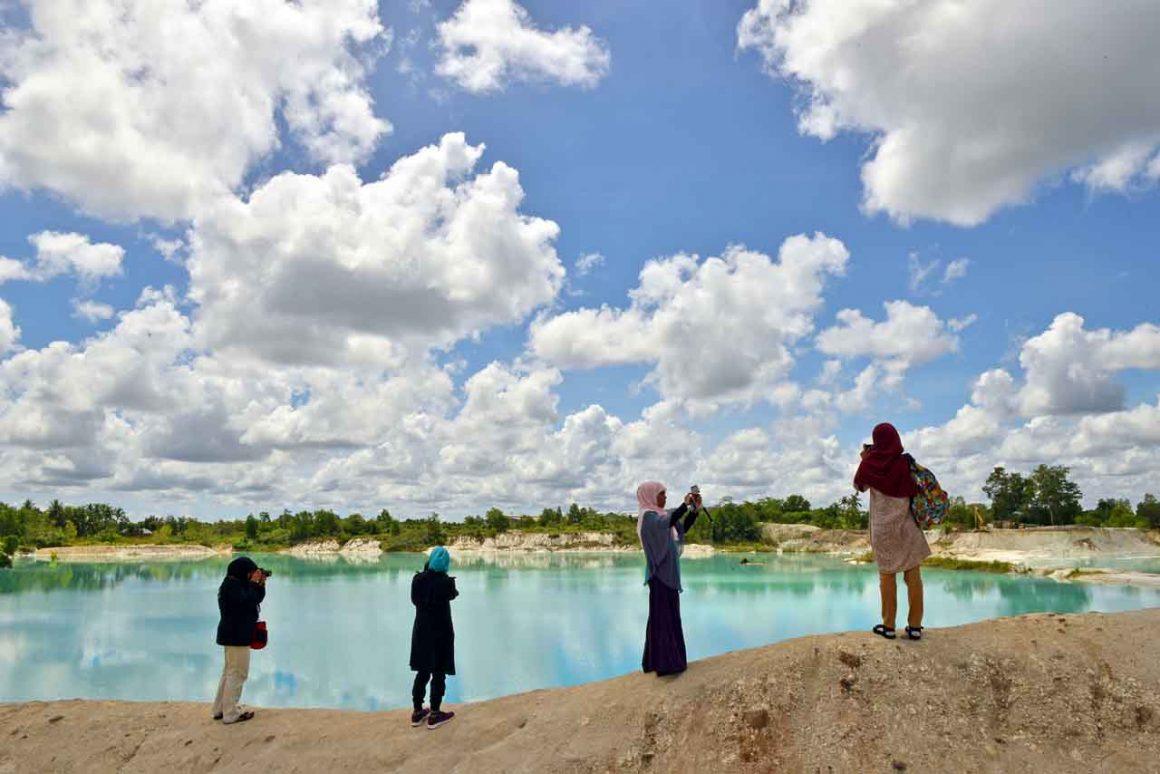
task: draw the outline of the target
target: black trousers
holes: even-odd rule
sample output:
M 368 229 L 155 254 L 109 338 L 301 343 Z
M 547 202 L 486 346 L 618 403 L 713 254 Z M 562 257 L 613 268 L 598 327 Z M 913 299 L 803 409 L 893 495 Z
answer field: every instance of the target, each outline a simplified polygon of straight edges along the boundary
M 431 709 L 436 712 L 440 709 L 442 700 L 445 693 L 445 673 L 436 672 L 434 673 L 421 671 L 416 674 L 412 693 L 413 705 L 416 710 L 420 710 L 423 706 L 428 680 L 431 685 Z
M 680 614 L 680 594 L 654 577 L 649 582 L 649 610 L 642 664 L 643 672 L 654 672 L 659 676 L 681 673 L 687 669 L 687 655 Z

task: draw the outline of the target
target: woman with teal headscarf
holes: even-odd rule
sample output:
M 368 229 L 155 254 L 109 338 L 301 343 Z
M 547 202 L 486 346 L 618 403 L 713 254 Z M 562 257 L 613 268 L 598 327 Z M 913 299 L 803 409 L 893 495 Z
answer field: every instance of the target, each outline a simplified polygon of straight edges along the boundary
M 416 609 L 416 616 L 413 628 L 410 661 L 410 668 L 417 673 L 412 690 L 413 703 L 412 726 L 426 724 L 429 729 L 437 728 L 451 720 L 455 713 L 442 711 L 441 704 L 445 691 L 445 676 L 455 674 L 454 653 L 454 633 L 451 615 L 450 602 L 458 596 L 454 577 L 449 576 L 450 554 L 444 546 L 438 546 L 432 550 L 423 569 L 414 576 L 411 589 L 411 600 Z M 423 707 L 428 680 L 431 686 L 431 702 L 429 710 Z

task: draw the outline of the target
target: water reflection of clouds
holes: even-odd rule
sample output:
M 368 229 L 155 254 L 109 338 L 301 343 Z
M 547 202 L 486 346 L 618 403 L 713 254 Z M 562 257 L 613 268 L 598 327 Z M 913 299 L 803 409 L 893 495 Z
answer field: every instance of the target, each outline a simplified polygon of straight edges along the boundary
M 98 649 L 90 645 L 82 649 L 78 663 L 79 669 L 105 669 L 115 666 L 120 666 L 147 662 L 150 657 L 147 652 L 108 648 Z
M 8 632 L 0 632 L 0 663 L 4 663 L 13 665 L 17 663 L 25 646 L 26 636 Z
M 682 611 L 686 622 L 686 636 L 691 657 L 697 658 L 803 635 L 859 628 L 873 613 L 867 605 L 869 598 L 867 590 L 876 579 L 866 568 L 849 566 L 834 560 L 806 560 L 796 557 L 786 562 L 770 557 L 757 567 L 740 566 L 734 557 L 720 557 L 710 573 L 697 575 L 683 601 Z
M 554 685 L 574 684 L 625 671 L 639 664 L 639 641 L 645 622 L 647 593 L 639 580 L 643 577 L 635 563 L 599 563 L 581 575 L 561 569 L 559 561 L 548 565 L 538 556 L 537 571 L 504 573 L 503 594 L 495 598 L 484 597 L 483 590 L 496 588 L 493 573 L 502 568 L 495 564 L 480 573 L 462 574 L 458 581 L 463 594 L 455 604 L 457 642 L 465 643 L 468 653 L 492 654 L 478 670 L 465 665 L 463 644 L 456 649 L 461 675 L 457 681 L 463 698 L 474 699 L 497 695 L 505 683 L 515 680 L 523 690 Z
M 2 574 L 5 593 L 0 594 L 0 664 L 19 667 L 0 669 L 0 700 L 71 697 L 209 700 L 222 666 L 221 650 L 212 644 L 217 620 L 216 593 L 225 561 L 134 566 L 38 566 Z M 579 683 L 638 670 L 648 605 L 640 555 L 538 555 L 457 556 L 454 569 L 462 596 L 453 603 L 459 675 L 448 682 L 448 701 L 474 700 L 536 688 Z M 271 647 L 254 655 L 245 701 L 265 706 L 340 706 L 363 709 L 407 706 L 412 675 L 407 666 L 413 611 L 409 601 L 409 581 L 424 559 L 421 555 L 388 555 L 373 561 L 320 562 L 282 556 L 258 558 L 276 572 L 262 614 L 271 624 Z M 852 566 L 828 557 L 754 557 L 764 564 L 742 567 L 736 555 L 684 561 L 682 608 L 690 657 L 699 658 L 806 634 L 869 628 L 878 614 L 877 576 L 872 566 Z M 1121 610 L 1160 604 L 1160 592 L 1127 587 L 1099 587 L 967 572 L 926 572 L 928 623 L 934 627 L 1029 611 Z

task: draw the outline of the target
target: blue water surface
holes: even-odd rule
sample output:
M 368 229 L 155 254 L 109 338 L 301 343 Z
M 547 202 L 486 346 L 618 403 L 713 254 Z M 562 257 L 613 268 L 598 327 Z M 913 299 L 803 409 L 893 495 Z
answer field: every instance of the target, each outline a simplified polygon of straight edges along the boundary
M 224 572 L 225 560 L 129 564 L 19 563 L 12 571 L 0 572 L 0 701 L 73 698 L 208 701 L 221 670 L 222 651 L 213 643 L 217 621 L 216 590 Z M 491 558 L 457 557 L 452 569 L 462 595 L 453 604 L 458 675 L 448 680 L 448 702 L 478 700 L 539 688 L 577 684 L 639 670 L 647 603 L 639 554 L 542 554 Z M 408 659 L 413 610 L 408 599 L 410 579 L 423 560 L 415 555 L 388 555 L 368 560 L 307 560 L 281 556 L 255 557 L 275 571 L 262 612 L 271 629 L 271 647 L 254 655 L 244 701 L 257 706 L 374 709 L 408 706 L 411 678 Z M 872 567 L 819 556 L 763 556 L 720 555 L 709 559 L 684 559 L 682 612 L 691 660 L 804 635 L 868 628 L 877 621 L 878 579 Z M 1058 582 L 1047 579 L 957 571 L 926 570 L 927 625 L 941 627 L 1029 612 L 1121 611 L 1160 605 L 1160 590 Z

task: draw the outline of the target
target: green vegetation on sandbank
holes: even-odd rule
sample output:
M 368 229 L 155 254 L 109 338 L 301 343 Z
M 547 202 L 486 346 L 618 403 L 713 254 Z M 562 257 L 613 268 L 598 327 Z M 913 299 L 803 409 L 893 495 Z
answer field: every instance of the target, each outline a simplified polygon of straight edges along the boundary
M 1003 574 L 1007 573 L 1024 572 L 1022 568 L 1010 562 L 994 561 L 982 561 L 961 559 L 952 557 L 934 555 L 926 558 L 923 562 L 924 567 L 940 569 L 959 570 L 967 570 Z
M 932 555 L 923 560 L 922 567 L 926 568 L 956 570 L 967 570 L 1000 574 L 1015 573 L 1022 573 L 1027 570 L 1013 563 L 998 561 L 986 561 L 970 560 L 937 555 Z M 864 564 L 874 563 L 874 556 L 872 550 L 861 554 L 851 559 L 851 563 Z

